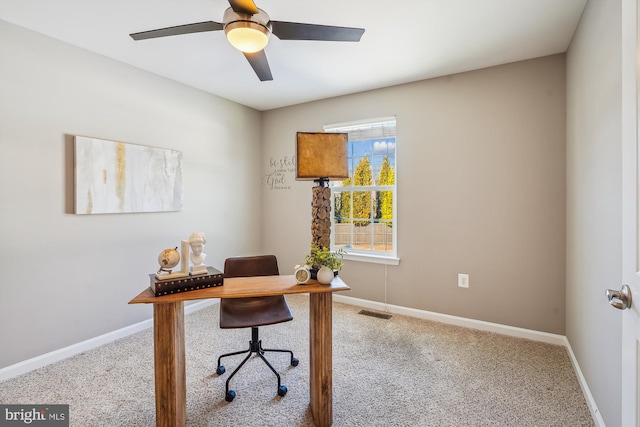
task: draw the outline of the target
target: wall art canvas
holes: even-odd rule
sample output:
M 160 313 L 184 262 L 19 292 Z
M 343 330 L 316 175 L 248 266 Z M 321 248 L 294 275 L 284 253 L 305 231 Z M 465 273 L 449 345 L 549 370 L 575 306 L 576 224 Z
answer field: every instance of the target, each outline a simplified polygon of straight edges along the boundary
M 178 211 L 182 209 L 182 153 L 178 151 L 85 137 L 75 136 L 75 214 L 91 214 Z

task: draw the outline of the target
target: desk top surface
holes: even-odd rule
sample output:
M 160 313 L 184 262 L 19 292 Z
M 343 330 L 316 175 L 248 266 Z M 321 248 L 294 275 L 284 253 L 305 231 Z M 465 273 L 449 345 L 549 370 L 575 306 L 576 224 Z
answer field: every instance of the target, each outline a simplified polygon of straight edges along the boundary
M 155 297 L 151 289 L 147 288 L 129 302 L 129 304 L 148 303 L 155 304 L 214 298 L 233 298 L 254 297 L 302 293 L 323 293 L 350 290 L 349 286 L 345 284 L 339 276 L 334 277 L 332 283 L 328 285 L 321 284 L 315 280 L 311 280 L 306 284 L 301 285 L 297 284 L 294 275 L 280 275 L 276 276 L 267 276 L 232 278 L 225 278 L 223 286 L 219 286 Z

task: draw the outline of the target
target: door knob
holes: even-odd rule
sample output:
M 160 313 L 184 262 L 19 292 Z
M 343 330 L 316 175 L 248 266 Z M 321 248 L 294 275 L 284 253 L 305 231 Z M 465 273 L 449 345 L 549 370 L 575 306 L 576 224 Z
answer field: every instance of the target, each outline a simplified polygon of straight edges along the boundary
M 630 308 L 632 303 L 631 291 L 628 285 L 624 284 L 620 291 L 610 289 L 606 290 L 606 295 L 611 305 L 616 308 L 622 310 Z

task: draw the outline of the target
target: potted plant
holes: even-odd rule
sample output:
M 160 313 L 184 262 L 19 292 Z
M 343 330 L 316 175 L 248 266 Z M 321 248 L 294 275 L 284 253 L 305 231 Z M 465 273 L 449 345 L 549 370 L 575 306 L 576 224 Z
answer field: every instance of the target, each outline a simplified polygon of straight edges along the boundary
M 326 284 L 330 283 L 333 278 L 343 266 L 343 257 L 345 252 L 342 248 L 332 253 L 328 248 L 317 245 L 311 245 L 310 253 L 305 257 L 305 264 L 310 266 L 311 276 L 320 282 Z

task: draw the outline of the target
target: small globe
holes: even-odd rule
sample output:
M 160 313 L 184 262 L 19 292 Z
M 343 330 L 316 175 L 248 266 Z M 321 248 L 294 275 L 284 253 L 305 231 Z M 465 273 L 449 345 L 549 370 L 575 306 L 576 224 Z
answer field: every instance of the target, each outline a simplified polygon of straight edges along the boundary
M 158 262 L 162 270 L 169 270 L 177 266 L 180 261 L 180 255 L 176 248 L 174 249 L 169 248 L 162 251 L 158 257 Z

